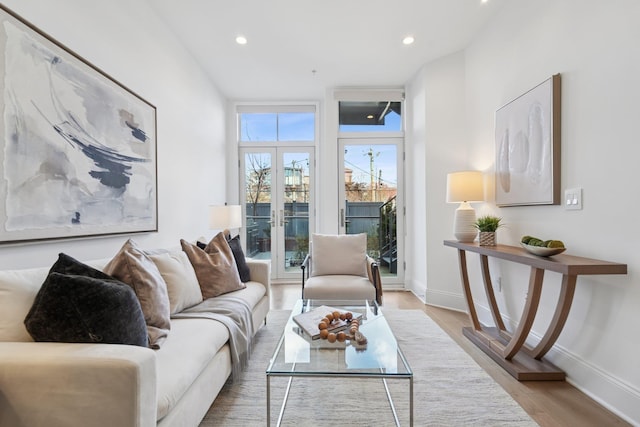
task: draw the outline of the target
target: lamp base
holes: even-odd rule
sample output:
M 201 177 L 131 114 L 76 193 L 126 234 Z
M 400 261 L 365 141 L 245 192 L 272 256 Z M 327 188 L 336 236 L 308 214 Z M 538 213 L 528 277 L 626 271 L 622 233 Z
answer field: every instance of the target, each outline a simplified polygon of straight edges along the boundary
M 462 202 L 455 212 L 454 221 L 454 235 L 459 242 L 473 242 L 477 236 L 478 232 L 474 225 L 476 219 L 475 210 L 466 202 Z

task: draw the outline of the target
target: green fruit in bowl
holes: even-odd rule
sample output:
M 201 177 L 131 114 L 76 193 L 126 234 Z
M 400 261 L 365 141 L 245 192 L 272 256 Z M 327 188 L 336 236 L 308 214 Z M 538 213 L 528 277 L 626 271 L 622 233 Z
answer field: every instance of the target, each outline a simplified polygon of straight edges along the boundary
M 551 248 L 563 248 L 565 247 L 563 242 L 558 240 L 551 240 L 547 243 L 546 247 Z
M 527 244 L 531 246 L 543 246 L 543 241 L 537 238 L 531 238 L 528 242 Z
M 521 243 L 526 244 L 528 244 L 531 239 L 533 239 L 533 237 L 528 235 L 522 236 Z

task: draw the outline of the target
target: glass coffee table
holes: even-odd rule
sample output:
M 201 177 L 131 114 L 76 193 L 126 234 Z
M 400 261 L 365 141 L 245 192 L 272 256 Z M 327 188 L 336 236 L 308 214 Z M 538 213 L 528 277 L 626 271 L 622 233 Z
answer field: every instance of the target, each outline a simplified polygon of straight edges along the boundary
M 283 418 L 292 382 L 295 377 L 337 377 L 353 379 L 360 378 L 381 378 L 396 425 L 401 425 L 387 383 L 388 379 L 407 379 L 409 398 L 409 424 L 413 426 L 413 373 L 397 342 L 395 337 L 381 309 L 375 302 L 342 301 L 297 300 L 266 371 L 267 389 L 267 426 L 271 426 L 271 377 L 289 377 L 276 425 L 280 426 Z M 293 318 L 298 314 L 311 311 L 321 306 L 325 306 L 352 313 L 357 317 L 361 317 L 359 331 L 366 336 L 366 344 L 358 344 L 349 340 L 331 343 L 324 339 L 313 339 Z

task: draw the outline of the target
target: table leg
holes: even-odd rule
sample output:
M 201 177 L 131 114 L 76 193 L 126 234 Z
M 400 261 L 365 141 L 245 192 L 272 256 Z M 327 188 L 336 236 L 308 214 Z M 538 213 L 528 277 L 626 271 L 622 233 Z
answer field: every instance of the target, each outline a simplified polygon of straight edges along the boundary
M 459 249 L 458 252 L 460 273 L 465 297 L 467 304 L 469 312 L 469 316 L 474 329 L 479 332 L 482 328 L 477 316 L 470 287 L 468 273 L 467 269 L 466 254 L 465 250 Z
M 498 306 L 496 300 L 491 280 L 490 269 L 489 270 L 488 257 L 485 255 L 480 255 L 482 274 L 485 290 L 486 295 L 490 306 L 491 313 L 493 317 L 494 323 L 501 333 L 507 332 Z
M 410 382 L 410 386 L 409 384 L 410 392 L 410 409 L 409 407 L 410 413 L 410 426 L 413 427 L 414 421 L 413 399 L 413 376 L 409 377 Z
M 568 317 L 574 295 L 577 278 L 575 275 L 563 275 L 561 289 L 553 318 L 544 336 L 534 349 L 527 349 L 527 352 L 536 359 L 540 360 L 553 346 L 560 334 Z
M 527 338 L 534 321 L 540 299 L 544 274 L 544 269 L 532 267 L 531 269 L 527 299 L 517 328 L 509 342 L 502 352 L 504 358 L 508 360 L 512 358 L 521 349 Z
M 268 374 L 266 378 L 267 382 L 266 402 L 267 408 L 267 412 L 266 416 L 267 420 L 267 427 L 271 426 L 270 425 L 271 418 L 270 401 L 270 377 Z

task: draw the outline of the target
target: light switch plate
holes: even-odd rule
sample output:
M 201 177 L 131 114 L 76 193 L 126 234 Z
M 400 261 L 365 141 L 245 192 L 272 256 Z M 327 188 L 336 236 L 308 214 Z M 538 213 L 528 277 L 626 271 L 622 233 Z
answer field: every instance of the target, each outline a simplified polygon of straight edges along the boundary
M 582 188 L 572 188 L 565 190 L 564 200 L 565 210 L 582 210 Z

